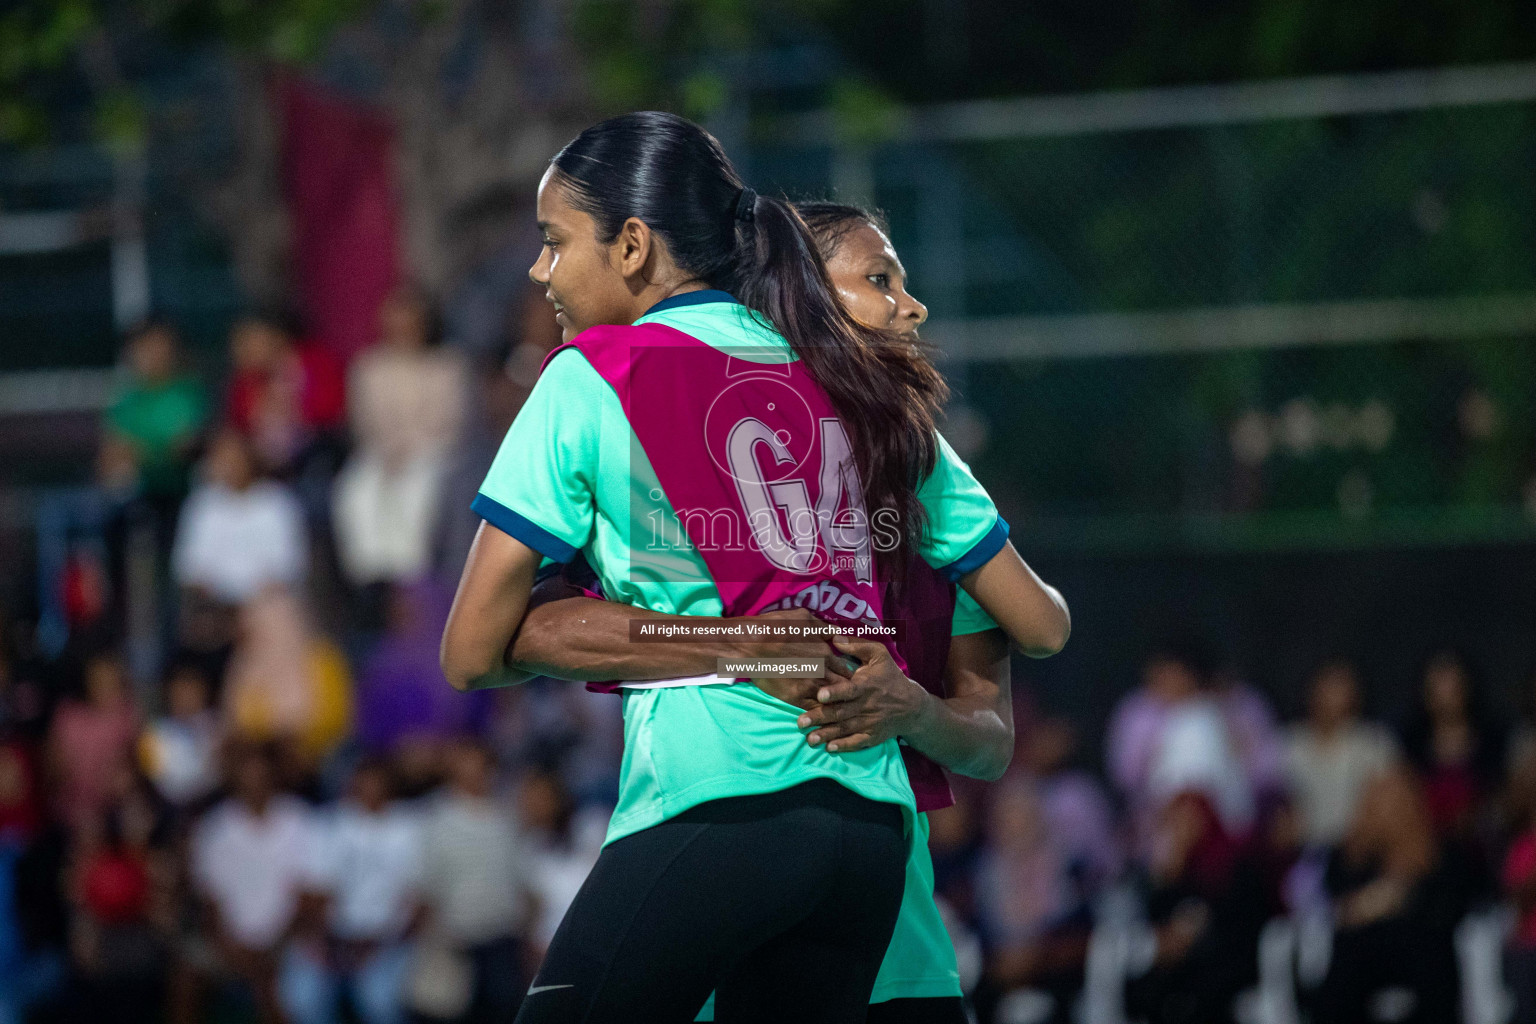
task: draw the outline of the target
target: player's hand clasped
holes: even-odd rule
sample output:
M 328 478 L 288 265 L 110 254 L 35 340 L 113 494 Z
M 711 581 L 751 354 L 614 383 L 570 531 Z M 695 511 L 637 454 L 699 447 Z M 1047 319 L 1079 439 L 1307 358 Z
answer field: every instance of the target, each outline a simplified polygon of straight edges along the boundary
M 819 703 L 798 718 L 799 728 L 812 730 L 806 740 L 813 746 L 824 745 L 829 752 L 842 753 L 865 749 L 912 731 L 925 710 L 927 693 L 900 670 L 883 644 L 837 636 L 830 640 L 834 647 L 862 662 L 850 676 L 833 667 L 815 695 Z
M 816 693 L 826 680 L 819 678 L 768 677 L 752 679 L 754 685 L 780 700 L 804 710 L 817 706 Z M 749 646 L 757 656 L 815 658 L 824 655 L 827 650 L 825 639 L 818 635 L 806 640 L 751 641 Z M 829 624 L 804 608 L 794 608 L 758 614 L 752 619 L 780 626 L 796 626 L 807 632 L 824 628 Z

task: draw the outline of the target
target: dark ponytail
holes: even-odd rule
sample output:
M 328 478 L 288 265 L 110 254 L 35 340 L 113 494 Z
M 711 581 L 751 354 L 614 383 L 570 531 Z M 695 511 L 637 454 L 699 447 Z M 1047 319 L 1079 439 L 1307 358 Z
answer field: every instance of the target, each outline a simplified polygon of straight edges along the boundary
M 586 129 L 551 161 L 573 206 L 595 218 L 601 241 L 612 242 L 628 217 L 638 218 L 665 242 L 673 262 L 695 280 L 730 292 L 783 335 L 832 403 L 850 436 L 870 517 L 887 508 L 897 513 L 904 542 L 917 541 L 926 529 L 926 515 L 915 492 L 937 462 L 936 420 L 948 390 L 922 344 L 861 324 L 849 316 L 833 292 L 815 237 L 795 209 L 783 200 L 749 192 L 718 143 L 707 131 L 683 118 L 660 112 L 640 112 L 617 116 Z M 886 578 L 899 577 L 907 554 L 902 550 L 877 552 Z

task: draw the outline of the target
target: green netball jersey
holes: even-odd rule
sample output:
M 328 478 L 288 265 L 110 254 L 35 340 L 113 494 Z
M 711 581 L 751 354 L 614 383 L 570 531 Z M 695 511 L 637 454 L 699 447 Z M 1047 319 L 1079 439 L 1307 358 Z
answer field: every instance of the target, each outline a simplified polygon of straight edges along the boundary
M 934 895 L 935 878 L 929 845 L 929 822 L 927 813 L 919 813 L 906 865 L 903 897 L 898 918 L 869 1000 L 873 1004 L 895 999 L 957 998 L 963 995 L 955 950 Z M 963 590 L 959 590 L 952 622 L 952 636 L 966 635 L 998 628 L 994 620 Z M 695 1018 L 699 1021 L 714 1021 L 713 994 Z
M 721 616 L 723 605 L 702 559 L 691 547 L 613 389 L 574 348 L 552 358 L 506 437 L 473 506 L 486 521 L 559 563 L 582 551 L 609 599 L 672 614 Z M 915 806 L 896 741 L 861 751 L 835 754 L 807 744 L 796 723 L 800 711 L 753 686 L 724 684 L 623 691 L 625 738 L 618 803 L 607 836 L 608 843 L 668 819 L 703 801 L 781 790 L 816 778 L 830 778 L 871 799 Z M 919 550 L 924 559 L 954 579 L 987 562 L 1006 542 L 1007 529 L 990 498 L 942 437 L 938 462 L 917 494 L 929 517 L 928 535 Z M 696 292 L 662 302 L 638 322 L 664 324 L 744 360 L 779 363 L 795 358 L 784 339 L 723 292 Z M 672 542 L 659 549 L 652 542 L 659 519 L 671 524 Z

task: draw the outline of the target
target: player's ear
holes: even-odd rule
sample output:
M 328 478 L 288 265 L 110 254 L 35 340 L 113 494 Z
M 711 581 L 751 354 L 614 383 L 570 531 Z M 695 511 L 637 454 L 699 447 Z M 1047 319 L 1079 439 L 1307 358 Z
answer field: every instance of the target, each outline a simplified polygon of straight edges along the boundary
M 639 219 L 631 217 L 623 223 L 613 244 L 615 264 L 626 279 L 633 279 L 644 272 L 652 257 L 656 241 L 648 225 Z

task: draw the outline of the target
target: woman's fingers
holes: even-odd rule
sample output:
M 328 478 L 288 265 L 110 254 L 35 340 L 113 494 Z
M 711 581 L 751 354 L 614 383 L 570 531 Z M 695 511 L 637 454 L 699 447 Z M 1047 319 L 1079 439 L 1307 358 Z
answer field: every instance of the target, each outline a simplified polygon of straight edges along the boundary
M 812 746 L 823 746 L 836 742 L 840 748 L 846 738 L 861 734 L 865 731 L 861 723 L 851 720 L 847 722 L 832 723 L 815 730 L 807 735 L 807 742 Z
M 840 703 L 852 700 L 858 696 L 861 688 L 851 677 L 842 677 L 839 681 L 826 684 L 819 688 L 816 695 L 818 700 L 824 704 Z
M 854 656 L 863 664 L 867 664 L 889 653 L 883 644 L 870 640 L 858 638 L 850 634 L 836 634 L 828 637 L 829 642 L 839 651 Z
M 813 747 L 818 747 L 843 735 L 843 731 L 835 724 L 827 727 L 813 731 L 807 735 L 807 743 Z
M 853 707 L 845 703 L 835 703 L 831 704 L 820 704 L 809 708 L 796 722 L 801 729 L 809 729 L 832 724 L 852 718 L 856 713 Z

